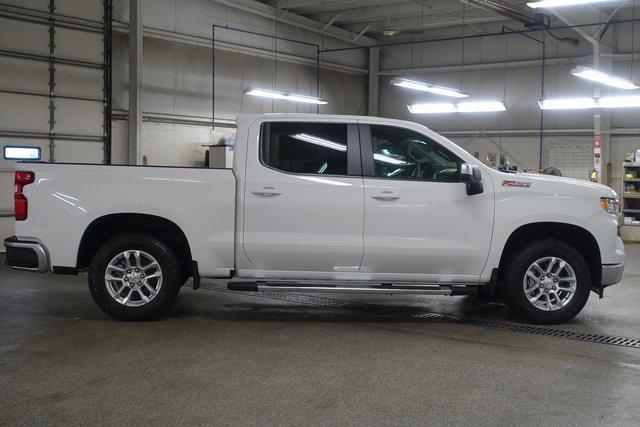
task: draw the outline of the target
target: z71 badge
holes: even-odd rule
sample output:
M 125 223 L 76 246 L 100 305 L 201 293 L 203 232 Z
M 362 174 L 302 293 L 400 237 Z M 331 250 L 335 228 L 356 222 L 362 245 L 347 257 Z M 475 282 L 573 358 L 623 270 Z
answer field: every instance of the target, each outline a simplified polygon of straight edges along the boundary
M 511 180 L 503 180 L 502 182 L 502 186 L 517 187 L 528 188 L 531 186 L 531 182 L 527 182 Z

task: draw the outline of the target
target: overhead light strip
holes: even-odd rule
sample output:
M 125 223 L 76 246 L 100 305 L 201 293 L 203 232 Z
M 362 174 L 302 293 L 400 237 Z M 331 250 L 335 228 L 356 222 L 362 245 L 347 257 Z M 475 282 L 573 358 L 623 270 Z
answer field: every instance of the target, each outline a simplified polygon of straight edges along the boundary
M 584 5 L 588 4 L 599 3 L 612 2 L 612 0 L 541 0 L 541 1 L 525 3 L 532 8 L 550 8 L 571 6 Z
M 465 98 L 469 96 L 467 93 L 454 89 L 423 82 L 401 78 L 393 78 L 390 83 L 397 86 L 419 91 L 426 92 L 449 97 L 458 98 Z
M 255 96 L 273 99 L 285 100 L 287 101 L 303 103 L 326 105 L 328 102 L 320 98 L 316 97 L 292 93 L 283 92 L 265 89 L 253 88 L 247 88 L 244 92 L 245 94 Z
M 598 108 L 597 101 L 593 98 L 561 98 L 557 99 L 546 99 L 542 101 L 539 101 L 539 105 L 542 110 L 565 110 L 588 109 L 593 109 Z
M 502 112 L 506 111 L 506 105 L 501 101 L 468 101 L 455 104 L 451 103 L 424 103 L 408 105 L 409 111 L 414 114 L 436 114 L 459 113 L 471 113 Z
M 575 76 L 598 83 L 620 89 L 629 90 L 639 89 L 640 87 L 634 83 L 626 79 L 619 77 L 594 69 L 582 66 L 579 66 L 571 70 L 571 74 Z
M 573 98 L 547 99 L 539 102 L 540 108 L 543 110 L 574 110 L 595 109 L 640 108 L 640 96 L 609 96 L 597 99 L 593 98 Z

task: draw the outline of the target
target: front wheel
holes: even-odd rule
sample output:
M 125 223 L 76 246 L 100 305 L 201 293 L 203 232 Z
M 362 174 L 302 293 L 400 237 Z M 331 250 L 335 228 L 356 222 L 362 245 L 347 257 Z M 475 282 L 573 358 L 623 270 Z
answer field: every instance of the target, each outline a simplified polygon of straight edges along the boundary
M 94 256 L 89 269 L 89 286 L 92 297 L 101 310 L 112 317 L 122 320 L 151 320 L 157 318 L 170 307 L 177 298 L 182 282 L 182 277 L 178 262 L 172 250 L 161 241 L 149 235 L 136 233 L 127 233 L 113 238 L 105 243 Z
M 591 284 L 589 268 L 581 254 L 571 246 L 554 239 L 545 239 L 532 242 L 521 248 L 506 265 L 505 279 L 502 289 L 505 300 L 511 309 L 518 315 L 528 322 L 538 324 L 560 324 L 574 318 L 584 307 L 589 297 Z

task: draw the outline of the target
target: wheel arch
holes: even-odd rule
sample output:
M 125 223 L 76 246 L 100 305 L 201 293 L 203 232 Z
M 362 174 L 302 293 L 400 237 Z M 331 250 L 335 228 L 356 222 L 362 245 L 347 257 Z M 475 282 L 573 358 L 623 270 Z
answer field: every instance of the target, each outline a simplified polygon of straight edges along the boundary
M 194 274 L 191 249 L 187 237 L 180 227 L 171 220 L 156 215 L 133 213 L 117 213 L 102 216 L 91 222 L 84 232 L 80 242 L 77 258 L 77 268 L 82 269 L 89 265 L 95 253 L 104 242 L 115 235 L 130 232 L 138 232 L 151 235 L 171 247 L 178 258 L 181 270 L 186 279 Z
M 546 238 L 553 238 L 561 241 L 569 245 L 575 249 L 583 256 L 590 270 L 591 284 L 592 288 L 599 288 L 602 275 L 602 268 L 600 248 L 594 236 L 587 230 L 574 224 L 554 222 L 538 222 L 523 225 L 513 231 L 507 240 L 503 248 L 498 269 L 498 282 L 504 277 L 504 272 L 512 255 L 516 253 L 521 247 L 530 242 Z

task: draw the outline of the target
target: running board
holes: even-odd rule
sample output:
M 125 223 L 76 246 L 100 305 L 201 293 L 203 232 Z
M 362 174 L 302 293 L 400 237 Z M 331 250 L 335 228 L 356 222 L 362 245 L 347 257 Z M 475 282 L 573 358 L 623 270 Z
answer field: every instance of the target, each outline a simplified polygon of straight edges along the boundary
M 345 293 L 404 294 L 447 295 L 447 296 L 466 295 L 477 295 L 480 291 L 480 285 L 453 284 L 426 284 L 422 285 L 412 284 L 367 284 L 359 283 L 355 284 L 341 283 L 326 283 L 318 284 L 287 282 L 229 282 L 227 286 L 229 290 L 235 291 L 250 292 L 266 291 L 271 292 L 288 292 Z

